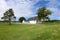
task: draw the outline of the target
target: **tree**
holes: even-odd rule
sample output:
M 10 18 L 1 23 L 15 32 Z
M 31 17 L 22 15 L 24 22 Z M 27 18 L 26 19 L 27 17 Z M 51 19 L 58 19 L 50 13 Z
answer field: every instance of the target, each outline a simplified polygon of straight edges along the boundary
M 47 16 L 51 14 L 51 11 L 47 9 L 45 8 L 47 7 L 41 7 L 43 8 L 39 8 L 37 13 L 38 17 L 38 22 L 41 21 L 42 18 L 43 20 L 49 17 Z
M 22 23 L 24 19 L 26 21 L 25 17 L 20 17 L 19 19 L 19 23 L 20 21 Z
M 10 9 L 6 11 L 3 15 L 2 19 L 4 19 L 4 21 L 9 21 L 9 25 L 11 25 L 11 22 L 14 17 L 16 20 L 16 16 L 15 18 L 14 13 L 12 9 Z

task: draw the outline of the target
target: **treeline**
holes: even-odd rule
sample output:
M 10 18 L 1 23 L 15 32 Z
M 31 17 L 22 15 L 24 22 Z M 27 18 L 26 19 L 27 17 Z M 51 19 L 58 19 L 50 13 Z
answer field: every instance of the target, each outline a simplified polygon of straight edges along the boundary
M 43 21 L 46 22 L 60 22 L 60 20 L 51 20 L 49 21 Z
M 37 22 L 37 23 L 46 22 L 56 22 L 60 21 L 60 20 L 50 20 L 49 15 L 53 14 L 52 13 L 50 10 L 45 7 L 42 7 L 38 9 L 36 15 L 37 13 L 37 20 L 36 18 Z M 13 9 L 8 9 L 7 11 L 3 13 L 3 17 L 0 18 L 5 20 L 3 21 L 5 22 L 9 22 L 9 24 L 10 26 L 13 19 L 15 22 L 16 19 L 16 15 L 15 17 Z M 26 18 L 25 17 L 21 17 L 17 20 L 20 20 L 18 21 L 22 23 L 23 20 L 27 21 L 26 20 Z M 2 22 L 1 20 L 0 22 Z

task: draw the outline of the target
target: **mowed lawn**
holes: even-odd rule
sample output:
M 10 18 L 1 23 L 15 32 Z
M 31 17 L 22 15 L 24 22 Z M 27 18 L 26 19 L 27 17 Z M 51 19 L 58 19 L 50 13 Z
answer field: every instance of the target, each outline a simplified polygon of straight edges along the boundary
M 60 40 L 60 24 L 58 23 L 52 23 L 38 24 L 15 24 L 9 25 L 5 23 L 0 23 L 0 40 Z

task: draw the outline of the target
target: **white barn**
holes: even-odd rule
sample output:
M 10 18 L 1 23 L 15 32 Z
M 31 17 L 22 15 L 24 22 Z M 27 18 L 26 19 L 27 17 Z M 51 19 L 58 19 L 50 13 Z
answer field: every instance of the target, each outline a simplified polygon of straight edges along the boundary
M 26 24 L 31 24 L 42 23 L 42 21 L 48 21 L 48 19 L 43 20 L 42 18 L 41 20 L 37 22 L 37 17 L 32 17 L 30 18 L 26 21 L 23 20 L 23 23 Z
M 29 23 L 32 24 L 36 24 L 38 22 L 35 20 L 30 20 Z
M 36 18 L 38 17 L 32 17 L 28 19 L 28 22 L 31 24 L 36 24 L 37 23 Z

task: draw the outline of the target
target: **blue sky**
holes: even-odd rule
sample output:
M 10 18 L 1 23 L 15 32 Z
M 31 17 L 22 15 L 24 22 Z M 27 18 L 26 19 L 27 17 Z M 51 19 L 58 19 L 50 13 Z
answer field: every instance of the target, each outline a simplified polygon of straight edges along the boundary
M 60 0 L 0 0 L 0 18 L 2 17 L 4 12 L 10 8 L 12 8 L 14 11 L 14 13 L 17 18 L 18 21 L 18 18 L 23 16 L 24 17 L 27 19 L 30 17 L 36 16 L 37 10 L 39 8 L 43 6 L 44 6 L 48 7 L 46 8 L 52 11 L 52 14 L 50 15 L 50 19 L 56 19 L 60 20 Z M 0 19 L 0 20 L 1 20 L 2 19 Z

